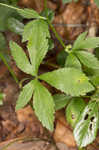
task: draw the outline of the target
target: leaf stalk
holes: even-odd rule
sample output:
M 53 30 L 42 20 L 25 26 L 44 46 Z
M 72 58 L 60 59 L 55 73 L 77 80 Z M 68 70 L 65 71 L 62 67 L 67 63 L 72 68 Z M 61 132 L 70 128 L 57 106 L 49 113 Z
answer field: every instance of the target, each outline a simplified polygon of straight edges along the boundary
M 19 82 L 15 74 L 11 68 L 2 54 L 0 52 L 0 57 L 2 60 L 4 64 L 5 64 L 13 78 L 16 82 L 17 84 Z

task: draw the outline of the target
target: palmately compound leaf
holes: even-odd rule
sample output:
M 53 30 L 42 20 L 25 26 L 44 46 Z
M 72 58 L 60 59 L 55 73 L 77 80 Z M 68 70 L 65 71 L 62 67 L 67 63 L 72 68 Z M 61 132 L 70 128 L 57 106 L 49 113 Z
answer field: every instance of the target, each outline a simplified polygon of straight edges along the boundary
M 39 18 L 40 16 L 35 10 L 26 8 L 24 9 L 18 9 L 17 12 L 23 17 L 28 19 Z
M 19 45 L 12 41 L 10 41 L 10 45 L 11 53 L 16 63 L 17 67 L 18 67 L 24 72 L 28 74 L 34 75 L 33 74 L 33 69 L 31 64 L 30 64 L 28 59 L 25 53 Z
M 55 110 L 58 110 L 63 108 L 67 105 L 70 100 L 71 97 L 64 94 L 56 94 L 54 95 L 53 96 L 53 97 L 55 105 Z
M 87 33 L 88 32 L 83 32 L 83 33 L 79 35 L 77 39 L 75 41 L 73 45 L 72 51 L 73 50 L 78 50 L 80 46 L 80 43 L 85 40 Z
M 31 63 L 33 66 L 33 71 L 35 75 L 37 74 L 39 66 L 45 56 L 47 52 L 49 47 L 48 44 L 48 38 L 50 38 L 49 30 L 48 28 L 48 24 L 43 20 L 35 20 L 33 21 L 32 21 L 25 26 L 23 36 L 23 42 L 28 41 L 28 47 L 27 45 L 28 49 Z
M 48 129 L 52 131 L 53 130 L 54 116 L 55 109 L 54 108 L 54 103 L 53 98 L 47 89 L 38 81 L 36 81 L 35 86 L 35 88 L 33 100 L 33 104 L 35 111 L 36 114 L 41 122 L 42 122 L 43 126 L 44 126 Z
M 82 70 L 80 61 L 79 60 L 74 54 L 70 53 L 67 58 L 65 63 L 65 67 L 73 67 L 77 69 Z
M 33 84 L 34 81 L 33 80 L 31 81 L 23 87 L 23 88 L 20 94 L 16 104 L 16 110 L 18 110 L 24 107 L 30 100 L 33 94 L 34 86 L 34 82 Z
M 85 147 L 89 144 L 93 142 L 93 140 L 95 140 L 97 132 L 98 126 L 98 106 L 96 102 L 94 101 L 93 101 L 89 103 L 85 108 L 83 112 L 79 118 L 78 122 L 75 127 L 74 132 L 74 136 L 78 146 L 81 147 Z
M 39 76 L 40 79 L 45 81 L 54 87 L 69 95 L 74 96 L 76 96 L 85 95 L 86 93 L 94 90 L 94 88 L 90 82 L 87 80 L 89 80 L 80 70 L 73 68 L 64 68 L 60 69 L 50 72 L 44 74 Z
M 83 64 L 89 68 L 95 69 L 99 69 L 99 61 L 98 60 L 94 55 L 89 52 L 83 51 L 79 51 L 75 52 L 77 57 L 78 57 L 82 64 Z

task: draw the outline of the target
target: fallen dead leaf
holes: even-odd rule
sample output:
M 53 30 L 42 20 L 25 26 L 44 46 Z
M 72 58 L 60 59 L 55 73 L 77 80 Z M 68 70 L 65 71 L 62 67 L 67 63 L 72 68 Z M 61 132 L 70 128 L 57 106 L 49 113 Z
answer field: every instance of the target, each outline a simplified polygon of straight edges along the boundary
M 64 114 L 64 112 L 62 111 L 60 111 L 56 113 L 56 117 L 57 121 L 56 122 L 56 126 L 54 134 L 54 140 L 57 142 L 65 143 L 68 147 L 76 147 L 76 144 L 74 139 L 73 134 L 71 129 L 66 121 Z
M 7 150 L 56 150 L 55 146 L 52 144 L 45 141 L 38 139 L 36 142 L 34 138 L 34 141 L 33 139 L 29 141 L 25 141 L 20 139 L 21 138 L 17 139 L 19 138 L 16 139 L 7 141 L 0 144 L 0 150 L 1 150 L 6 146 L 9 144 L 9 147 L 8 145 Z
M 86 22 L 88 18 L 88 14 L 86 6 L 85 6 L 81 3 L 80 2 L 76 3 L 73 2 L 67 5 L 66 6 L 64 10 L 61 14 L 57 15 L 54 20 L 53 23 L 57 25 L 55 25 L 56 30 L 62 37 L 66 39 L 73 40 L 82 32 L 85 30 L 84 27 L 81 26 L 80 28 L 79 24 L 86 24 Z M 75 23 L 77 27 L 73 27 L 74 24 L 75 26 Z M 68 26 L 64 26 L 66 25 L 68 24 Z
M 17 118 L 20 123 L 24 124 L 25 128 L 24 136 L 25 135 L 28 134 L 26 135 L 30 135 L 33 136 L 31 135 L 39 136 L 43 134 L 43 128 L 41 124 L 37 118 L 33 110 L 30 106 L 28 106 L 24 108 L 19 110 L 20 111 L 15 112 L 17 113 Z

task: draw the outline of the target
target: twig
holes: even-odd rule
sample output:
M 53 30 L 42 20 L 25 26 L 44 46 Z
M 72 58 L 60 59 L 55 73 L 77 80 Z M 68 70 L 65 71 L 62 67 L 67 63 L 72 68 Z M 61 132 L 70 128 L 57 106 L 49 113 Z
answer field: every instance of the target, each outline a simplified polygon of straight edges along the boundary
M 2 148 L 2 150 L 7 150 L 8 148 L 8 147 L 17 142 L 22 141 L 22 143 L 30 142 L 39 141 L 44 141 L 49 143 L 55 146 L 56 150 L 59 150 L 54 141 L 52 141 L 52 139 L 36 138 L 34 137 L 25 137 L 27 138 L 23 138 L 17 139 L 7 144 L 7 145 Z

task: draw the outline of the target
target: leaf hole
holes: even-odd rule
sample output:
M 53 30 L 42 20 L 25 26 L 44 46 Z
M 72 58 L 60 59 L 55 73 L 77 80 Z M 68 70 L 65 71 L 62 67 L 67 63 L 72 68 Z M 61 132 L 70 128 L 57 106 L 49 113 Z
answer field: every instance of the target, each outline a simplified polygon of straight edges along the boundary
M 87 113 L 84 118 L 84 120 L 87 120 L 89 115 Z
M 95 116 L 91 117 L 90 121 L 91 120 L 92 123 L 95 117 L 93 117 Z
M 89 127 L 92 132 L 92 125 L 91 123 Z

